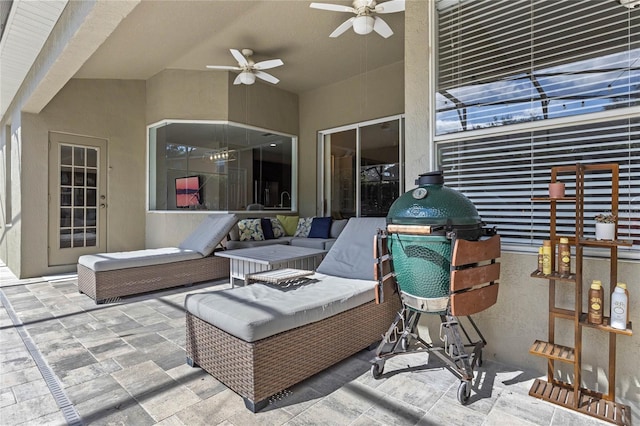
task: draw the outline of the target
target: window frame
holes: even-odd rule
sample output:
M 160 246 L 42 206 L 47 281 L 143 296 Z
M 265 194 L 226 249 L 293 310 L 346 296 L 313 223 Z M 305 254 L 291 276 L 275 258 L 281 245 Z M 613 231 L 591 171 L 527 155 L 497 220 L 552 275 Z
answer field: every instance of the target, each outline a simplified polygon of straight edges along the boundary
M 162 214 L 199 213 L 203 214 L 220 213 L 239 213 L 246 212 L 246 210 L 238 210 L 228 209 L 224 210 L 204 209 L 165 209 L 151 208 L 152 200 L 152 193 L 155 198 L 156 189 L 152 191 L 151 184 L 150 174 L 155 165 L 152 165 L 151 157 L 155 148 L 151 145 L 156 143 L 156 139 L 151 137 L 151 130 L 164 125 L 175 124 L 203 124 L 226 125 L 262 133 L 290 138 L 291 142 L 291 183 L 290 206 L 286 208 L 262 210 L 253 210 L 254 213 L 266 212 L 275 213 L 273 212 L 294 213 L 298 212 L 298 181 L 299 177 L 298 144 L 298 136 L 274 130 L 226 120 L 196 120 L 174 119 L 163 119 L 146 126 L 146 162 L 145 185 L 146 198 L 145 201 L 145 209 L 147 213 Z
M 361 134 L 362 128 L 391 121 L 398 121 L 399 141 L 398 147 L 399 163 L 399 195 L 405 191 L 405 164 L 404 160 L 405 140 L 405 114 L 396 114 L 375 119 L 334 127 L 317 131 L 317 168 L 318 172 L 317 183 L 317 204 L 316 215 L 330 215 L 331 211 L 327 211 L 326 195 L 327 187 L 331 185 L 327 181 L 328 176 L 325 170 L 325 156 L 327 155 L 325 143 L 326 137 L 336 133 L 344 132 L 350 130 L 355 130 L 356 134 L 356 156 L 355 160 L 359 168 L 361 163 Z M 354 191 L 356 216 L 360 218 L 362 211 L 360 173 L 356 173 L 357 178 Z

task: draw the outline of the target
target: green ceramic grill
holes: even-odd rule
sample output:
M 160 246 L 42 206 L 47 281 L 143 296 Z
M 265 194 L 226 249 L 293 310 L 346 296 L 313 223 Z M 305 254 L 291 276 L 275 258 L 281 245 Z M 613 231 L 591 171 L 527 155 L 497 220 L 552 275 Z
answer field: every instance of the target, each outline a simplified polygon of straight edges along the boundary
M 458 238 L 476 240 L 483 235 L 482 222 L 473 203 L 461 193 L 445 186 L 442 171 L 421 174 L 416 181 L 417 187 L 400 196 L 392 205 L 387 216 L 388 243 L 394 270 L 403 302 L 408 308 L 424 312 L 440 313 L 446 310 L 449 297 L 450 265 L 453 239 Z

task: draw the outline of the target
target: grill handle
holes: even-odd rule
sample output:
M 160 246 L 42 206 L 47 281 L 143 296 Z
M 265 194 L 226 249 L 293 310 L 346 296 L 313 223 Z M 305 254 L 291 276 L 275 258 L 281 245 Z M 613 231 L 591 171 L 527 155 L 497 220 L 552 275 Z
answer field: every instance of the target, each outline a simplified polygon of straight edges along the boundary
M 435 226 L 427 225 L 409 225 L 391 224 L 387 224 L 387 232 L 392 233 L 398 233 L 412 235 L 430 235 L 435 232 L 445 229 L 445 225 L 439 225 Z

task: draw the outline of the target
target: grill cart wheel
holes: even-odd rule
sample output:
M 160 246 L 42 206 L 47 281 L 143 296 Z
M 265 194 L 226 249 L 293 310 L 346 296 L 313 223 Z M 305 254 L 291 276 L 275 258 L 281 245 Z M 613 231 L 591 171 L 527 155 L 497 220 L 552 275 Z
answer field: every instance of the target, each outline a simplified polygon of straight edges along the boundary
M 460 385 L 459 385 L 457 397 L 460 404 L 465 405 L 468 403 L 470 397 L 471 391 L 470 387 L 469 382 L 465 381 L 461 381 Z
M 372 364 L 371 369 L 371 373 L 374 379 L 379 379 L 383 373 L 384 369 L 384 361 L 377 361 Z

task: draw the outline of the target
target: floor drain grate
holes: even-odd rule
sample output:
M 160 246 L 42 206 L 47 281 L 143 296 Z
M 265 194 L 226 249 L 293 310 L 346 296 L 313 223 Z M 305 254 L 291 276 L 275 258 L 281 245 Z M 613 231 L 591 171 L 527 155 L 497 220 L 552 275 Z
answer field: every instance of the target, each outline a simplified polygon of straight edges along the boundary
M 62 388 L 58 379 L 44 359 L 31 338 L 24 328 L 22 322 L 17 316 L 12 306 L 2 290 L 0 290 L 0 299 L 23 342 L 32 357 L 44 379 L 56 403 L 61 410 L 69 426 L 79 426 L 84 425 L 79 414 Z

